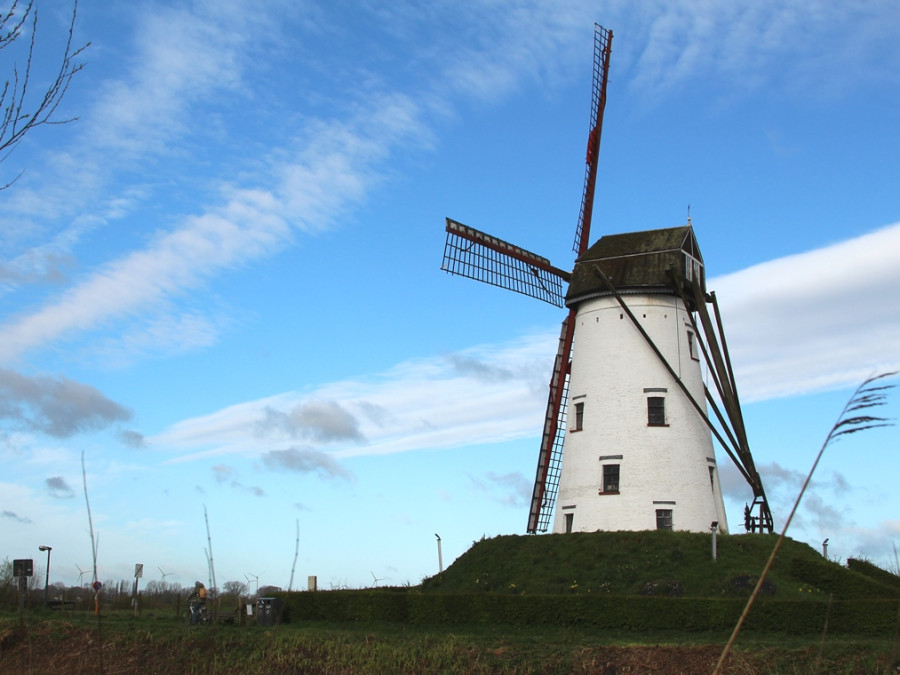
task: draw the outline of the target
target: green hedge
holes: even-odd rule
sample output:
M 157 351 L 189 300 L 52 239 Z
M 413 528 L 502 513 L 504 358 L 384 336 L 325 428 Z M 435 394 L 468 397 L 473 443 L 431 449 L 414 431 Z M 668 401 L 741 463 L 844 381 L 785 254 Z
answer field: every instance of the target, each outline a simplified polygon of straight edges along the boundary
M 847 558 L 847 568 L 852 571 L 859 573 L 871 578 L 879 583 L 894 589 L 900 593 L 900 576 L 886 570 L 880 568 L 868 561 L 863 559 Z
M 483 593 L 463 594 L 425 594 L 412 590 L 407 592 L 357 591 L 324 591 L 285 594 L 285 620 L 350 622 L 354 621 L 399 622 L 423 625 L 497 624 L 538 626 L 590 625 L 598 628 L 634 631 L 671 630 L 697 631 L 724 630 L 733 627 L 744 608 L 746 600 L 731 598 L 678 598 L 653 596 L 517 595 Z M 744 624 L 751 630 L 801 634 L 820 634 L 827 624 L 829 633 L 862 633 L 893 634 L 897 626 L 899 605 L 897 600 L 833 600 L 828 602 L 758 598 Z
M 789 562 L 791 573 L 822 590 L 844 599 L 882 599 L 896 597 L 900 597 L 900 591 L 897 587 L 886 584 L 851 568 L 847 569 L 836 564 L 822 565 L 818 561 L 799 558 L 791 558 Z

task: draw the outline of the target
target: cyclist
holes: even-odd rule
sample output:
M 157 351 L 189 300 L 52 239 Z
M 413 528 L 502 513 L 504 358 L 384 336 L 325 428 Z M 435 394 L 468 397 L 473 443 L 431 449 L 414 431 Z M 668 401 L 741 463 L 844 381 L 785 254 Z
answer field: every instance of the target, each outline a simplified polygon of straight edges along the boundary
M 199 581 L 195 581 L 194 591 L 189 598 L 189 603 L 191 614 L 190 625 L 198 624 L 199 622 L 200 609 L 205 606 L 207 595 L 207 590 L 203 584 Z

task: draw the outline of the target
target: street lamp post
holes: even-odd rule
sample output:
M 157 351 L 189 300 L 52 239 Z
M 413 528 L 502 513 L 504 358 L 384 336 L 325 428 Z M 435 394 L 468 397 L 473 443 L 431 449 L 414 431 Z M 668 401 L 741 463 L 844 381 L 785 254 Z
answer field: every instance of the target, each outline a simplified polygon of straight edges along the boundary
M 40 545 L 39 548 L 40 551 L 46 551 L 47 555 L 47 565 L 45 583 L 44 596 L 44 601 L 45 607 L 48 606 L 49 573 L 50 565 L 50 555 L 52 547 L 44 545 Z
M 439 565 L 439 573 L 443 571 L 442 559 L 441 544 L 441 538 L 436 532 L 435 535 L 437 542 L 438 557 Z

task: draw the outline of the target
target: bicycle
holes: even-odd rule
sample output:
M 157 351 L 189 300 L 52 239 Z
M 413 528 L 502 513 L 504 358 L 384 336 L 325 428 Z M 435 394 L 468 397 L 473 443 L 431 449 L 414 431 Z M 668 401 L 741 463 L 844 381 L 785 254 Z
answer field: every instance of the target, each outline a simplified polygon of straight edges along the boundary
M 210 612 L 206 605 L 200 605 L 197 612 L 197 624 L 206 626 L 210 624 L 212 620 L 212 617 Z M 184 624 L 191 625 L 192 623 L 192 612 L 189 606 L 182 614 L 182 620 Z

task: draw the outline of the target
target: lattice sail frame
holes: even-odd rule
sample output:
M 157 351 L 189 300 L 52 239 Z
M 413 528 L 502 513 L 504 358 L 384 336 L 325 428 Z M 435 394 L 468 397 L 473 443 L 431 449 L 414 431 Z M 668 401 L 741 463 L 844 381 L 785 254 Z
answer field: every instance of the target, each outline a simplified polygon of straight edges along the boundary
M 567 416 L 570 369 L 574 330 L 574 312 L 570 312 L 561 329 L 558 348 L 550 383 L 548 400 L 527 527 L 527 533 L 546 532 L 550 526 L 557 497 L 562 465 Z
M 612 31 L 595 24 L 592 93 L 589 133 L 585 160 L 586 164 L 582 199 L 573 246 L 573 251 L 580 257 L 588 247 L 592 217 L 598 161 L 604 114 L 611 52 Z
M 569 281 L 569 273 L 553 267 L 547 259 L 514 245 L 448 218 L 446 222 L 447 235 L 441 269 L 452 274 L 470 278 L 536 298 L 558 307 L 563 307 L 565 302 L 563 284 Z

